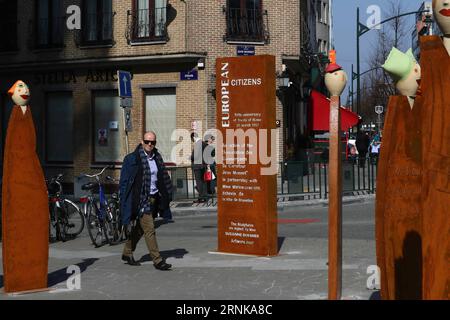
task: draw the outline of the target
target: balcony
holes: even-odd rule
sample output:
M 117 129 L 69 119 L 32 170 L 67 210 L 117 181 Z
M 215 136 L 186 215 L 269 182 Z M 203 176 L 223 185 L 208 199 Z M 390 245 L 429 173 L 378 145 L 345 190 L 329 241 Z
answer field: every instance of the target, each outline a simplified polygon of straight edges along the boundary
M 113 34 L 113 20 L 116 12 L 104 12 L 100 15 L 96 14 L 87 14 L 83 15 L 83 25 L 81 29 L 77 32 L 76 39 L 76 44 L 81 47 L 89 47 L 108 46 L 112 46 L 114 43 Z
M 252 9 L 242 10 L 238 8 L 230 8 L 226 9 L 227 31 L 225 38 L 226 42 L 251 43 L 255 42 L 258 43 L 268 43 L 269 39 L 269 33 L 267 29 L 267 25 L 264 21 L 265 17 L 267 20 L 267 11 L 261 12 L 261 10 L 256 10 Z
M 169 40 L 167 29 L 167 7 L 161 8 L 136 10 L 132 12 L 128 10 L 127 27 L 127 39 L 129 44 L 164 43 Z
M 29 44 L 32 49 L 43 49 L 58 48 L 62 48 L 64 43 L 65 17 L 55 17 L 51 19 L 38 19 L 36 22 L 30 21 L 30 27 L 31 31 L 30 33 Z

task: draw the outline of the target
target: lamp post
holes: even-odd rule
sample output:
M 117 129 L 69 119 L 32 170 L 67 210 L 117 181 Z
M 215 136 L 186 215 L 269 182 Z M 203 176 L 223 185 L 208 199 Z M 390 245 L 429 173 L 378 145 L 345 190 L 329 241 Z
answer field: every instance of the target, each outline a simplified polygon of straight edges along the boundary
M 405 16 L 412 15 L 416 15 L 422 13 L 426 13 L 431 14 L 429 10 L 420 10 L 406 13 L 402 14 L 386 19 L 375 25 L 370 28 L 364 24 L 360 22 L 360 12 L 358 6 L 357 11 L 357 22 L 356 20 L 357 25 L 356 32 L 357 32 L 356 37 L 357 45 L 356 43 L 357 51 L 357 59 L 356 74 L 352 75 L 352 79 L 357 79 L 357 90 L 356 92 L 357 96 L 356 113 L 359 113 L 360 105 L 361 105 L 360 88 L 361 82 L 360 84 L 360 79 L 362 75 L 360 72 L 360 37 L 370 31 L 374 28 L 388 22 Z M 398 41 L 397 38 L 398 35 L 396 33 L 396 42 Z
M 384 111 L 384 107 L 382 106 L 375 106 L 375 113 L 376 113 L 378 117 L 377 120 L 378 128 L 378 132 L 381 132 L 381 123 L 382 123 L 381 119 L 381 115 Z

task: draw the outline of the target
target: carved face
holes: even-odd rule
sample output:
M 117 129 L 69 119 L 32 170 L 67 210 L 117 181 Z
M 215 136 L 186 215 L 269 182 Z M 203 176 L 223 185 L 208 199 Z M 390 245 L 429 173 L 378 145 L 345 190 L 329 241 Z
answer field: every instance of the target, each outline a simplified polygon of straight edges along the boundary
M 417 91 L 419 87 L 419 82 L 421 78 L 421 69 L 420 64 L 416 63 L 414 68 L 411 71 L 407 77 L 401 80 L 400 80 L 396 83 L 396 87 L 402 95 L 406 96 L 415 97 L 417 93 Z
M 440 29 L 444 35 L 450 35 L 450 0 L 433 0 L 433 11 L 434 17 Z
M 14 102 L 17 106 L 27 106 L 31 96 L 30 91 L 28 87 L 24 82 L 19 80 L 14 85 L 9 91 L 10 95 L 12 93 L 11 97 Z
M 325 74 L 325 83 L 328 90 L 332 96 L 340 96 L 344 89 L 346 85 L 347 81 L 347 76 L 344 70 L 338 70 L 337 71 L 331 72 Z

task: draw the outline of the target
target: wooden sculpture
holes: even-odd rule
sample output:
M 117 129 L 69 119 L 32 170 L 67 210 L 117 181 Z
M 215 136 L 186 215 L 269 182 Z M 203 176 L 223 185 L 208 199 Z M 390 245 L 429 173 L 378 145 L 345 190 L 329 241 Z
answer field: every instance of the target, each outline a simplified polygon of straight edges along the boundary
M 347 81 L 347 76 L 343 69 L 339 65 L 332 63 L 327 67 L 325 77 L 325 83 L 327 88 L 331 95 L 330 111 L 329 168 L 329 258 L 328 281 L 328 298 L 331 300 L 340 300 L 342 292 L 342 183 L 341 144 L 340 139 L 341 135 L 340 112 L 340 96 L 346 85 Z
M 421 299 L 421 255 L 422 183 L 422 154 L 424 133 L 422 127 L 426 111 L 423 107 L 419 87 L 421 75 L 421 69 L 410 49 L 406 54 L 393 47 L 383 68 L 391 75 L 401 96 L 392 96 L 389 101 L 383 134 L 383 138 L 378 168 L 376 204 L 376 230 L 377 262 L 381 272 L 381 299 Z
M 441 40 L 439 36 L 426 36 L 420 38 L 421 62 L 423 70 L 423 84 L 424 106 L 429 114 L 426 125 L 428 131 L 427 138 L 428 143 L 424 152 L 423 185 L 424 204 L 422 247 L 423 257 L 423 299 L 450 299 L 450 293 L 450 100 L 449 96 L 450 90 L 450 0 L 433 0 L 433 10 L 435 19 L 444 36 Z
M 49 214 L 47 192 L 44 176 L 36 151 L 36 136 L 31 112 L 28 104 L 30 97 L 29 87 L 22 81 L 17 81 L 8 92 L 15 104 L 9 120 L 4 152 L 2 199 L 2 227 L 3 239 L 2 244 L 3 254 L 4 292 L 21 292 L 47 288 L 48 254 L 49 222 Z

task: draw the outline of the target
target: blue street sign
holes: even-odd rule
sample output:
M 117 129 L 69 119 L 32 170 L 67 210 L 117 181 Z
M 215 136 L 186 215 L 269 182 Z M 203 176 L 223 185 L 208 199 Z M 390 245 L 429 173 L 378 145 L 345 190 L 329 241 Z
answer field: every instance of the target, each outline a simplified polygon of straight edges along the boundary
M 237 46 L 237 55 L 240 56 L 251 56 L 255 55 L 255 47 L 253 46 Z
M 196 70 L 190 70 L 192 71 L 185 72 L 181 72 L 180 75 L 180 80 L 198 80 L 198 71 Z
M 125 98 L 131 98 L 132 96 L 131 81 L 131 74 L 130 72 L 118 70 L 117 73 L 118 80 L 119 96 Z

